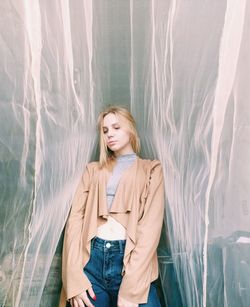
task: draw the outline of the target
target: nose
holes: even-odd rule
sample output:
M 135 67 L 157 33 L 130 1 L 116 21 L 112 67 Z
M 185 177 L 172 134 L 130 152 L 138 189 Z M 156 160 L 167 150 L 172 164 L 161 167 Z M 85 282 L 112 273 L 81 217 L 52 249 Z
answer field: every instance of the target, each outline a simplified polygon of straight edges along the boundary
M 110 138 L 113 136 L 113 133 L 111 129 L 109 129 L 107 133 L 107 137 Z

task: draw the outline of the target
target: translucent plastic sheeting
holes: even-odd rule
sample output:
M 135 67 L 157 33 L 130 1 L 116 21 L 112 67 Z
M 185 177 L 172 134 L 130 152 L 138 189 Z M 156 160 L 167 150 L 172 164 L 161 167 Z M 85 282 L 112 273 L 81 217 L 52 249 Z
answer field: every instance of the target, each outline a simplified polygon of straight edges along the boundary
M 137 121 L 143 147 L 142 156 L 160 158 L 164 169 L 166 197 L 166 219 L 159 251 L 160 275 L 165 305 L 171 307 L 228 306 L 246 307 L 250 305 L 250 164 L 248 158 L 250 154 L 250 85 L 250 5 L 247 1 L 147 0 L 110 0 L 36 1 L 5 0 L 0 2 L 0 166 L 1 172 L 0 243 L 0 306 L 57 306 L 60 291 L 61 237 L 75 188 L 85 164 L 97 157 L 96 140 L 96 115 L 105 104 L 125 105 L 131 109 Z

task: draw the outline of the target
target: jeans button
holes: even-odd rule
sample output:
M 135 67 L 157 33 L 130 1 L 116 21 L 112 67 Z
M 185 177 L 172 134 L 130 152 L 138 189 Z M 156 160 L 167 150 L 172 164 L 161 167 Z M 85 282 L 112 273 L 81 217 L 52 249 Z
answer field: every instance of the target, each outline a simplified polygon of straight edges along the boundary
M 111 246 L 112 245 L 108 242 L 107 244 L 106 242 L 106 248 L 108 248 L 108 250 Z

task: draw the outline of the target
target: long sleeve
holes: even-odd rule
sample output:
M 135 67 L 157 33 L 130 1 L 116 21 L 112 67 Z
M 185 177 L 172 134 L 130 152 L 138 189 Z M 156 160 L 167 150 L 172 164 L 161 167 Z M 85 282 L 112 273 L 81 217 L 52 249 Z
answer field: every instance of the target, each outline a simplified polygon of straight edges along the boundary
M 83 291 L 89 288 L 92 285 L 83 271 L 82 260 L 83 256 L 82 239 L 82 232 L 85 209 L 86 204 L 89 190 L 90 180 L 90 176 L 88 166 L 87 166 L 78 186 L 72 202 L 72 206 L 66 226 L 65 231 L 63 248 L 62 267 L 62 274 L 63 286 L 67 299 L 79 294 Z
M 151 274 L 154 257 L 157 265 L 156 250 L 159 242 L 162 226 L 164 211 L 164 189 L 162 168 L 159 162 L 154 161 L 152 167 L 148 190 L 148 194 L 146 200 L 143 215 L 139 221 L 137 226 L 136 245 L 132 252 L 128 263 L 125 269 L 125 273 L 123 277 L 119 292 L 119 295 L 129 301 L 136 303 L 146 303 L 152 278 Z

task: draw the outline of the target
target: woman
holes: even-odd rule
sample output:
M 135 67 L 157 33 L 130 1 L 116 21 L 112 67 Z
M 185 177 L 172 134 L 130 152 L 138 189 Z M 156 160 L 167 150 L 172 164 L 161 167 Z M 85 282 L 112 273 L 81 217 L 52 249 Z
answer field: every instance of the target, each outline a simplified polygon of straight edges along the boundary
M 160 236 L 164 210 L 164 193 L 162 171 L 159 161 L 155 161 L 141 159 L 137 156 L 140 146 L 134 120 L 131 114 L 124 108 L 114 106 L 108 108 L 99 115 L 98 124 L 100 136 L 100 157 L 99 162 L 92 162 L 87 165 L 75 194 L 70 214 L 66 225 L 63 252 L 63 267 L 62 271 L 63 287 L 66 298 L 73 307 L 91 306 L 106 307 L 129 307 L 146 306 L 156 307 L 160 306 L 153 281 L 158 278 L 158 265 L 156 251 Z

